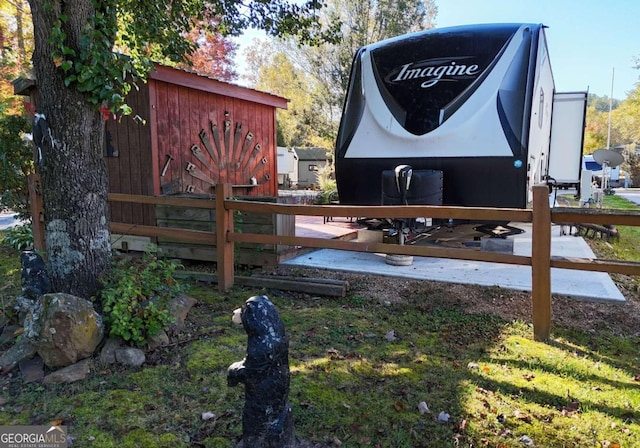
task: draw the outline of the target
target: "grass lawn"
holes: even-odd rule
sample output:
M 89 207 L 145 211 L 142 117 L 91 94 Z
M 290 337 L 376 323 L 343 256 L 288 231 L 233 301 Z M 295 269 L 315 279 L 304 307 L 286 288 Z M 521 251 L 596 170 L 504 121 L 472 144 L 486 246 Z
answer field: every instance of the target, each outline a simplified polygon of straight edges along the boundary
M 423 282 L 409 294 L 401 291 L 393 302 L 365 295 L 356 283 L 347 297 L 339 299 L 236 287 L 222 295 L 212 285 L 192 283 L 190 293 L 199 303 L 192 309 L 187 330 L 176 344 L 147 353 L 147 363 L 140 369 L 105 366 L 96 363 L 89 379 L 66 385 L 23 384 L 19 370 L 0 376 L 0 425 L 46 424 L 59 418 L 66 425 L 76 447 L 233 447 L 242 430 L 243 387 L 230 388 L 225 384 L 228 365 L 244 357 L 246 334 L 231 323 L 231 312 L 252 295 L 266 293 L 278 307 L 290 338 L 291 394 L 297 437 L 331 446 L 354 447 L 529 447 L 617 447 L 640 447 L 640 338 L 638 330 L 624 334 L 580 330 L 555 324 L 549 344 L 533 342 L 531 325 L 523 320 L 507 320 L 492 314 L 468 314 L 451 293 L 449 284 Z M 20 288 L 19 255 L 6 246 L 0 246 L 0 293 L 5 309 Z M 468 286 L 464 291 L 494 299 L 513 293 L 507 289 Z M 640 247 L 640 236 L 636 240 L 622 239 L 628 246 Z M 202 420 L 203 412 L 213 412 L 214 418 Z

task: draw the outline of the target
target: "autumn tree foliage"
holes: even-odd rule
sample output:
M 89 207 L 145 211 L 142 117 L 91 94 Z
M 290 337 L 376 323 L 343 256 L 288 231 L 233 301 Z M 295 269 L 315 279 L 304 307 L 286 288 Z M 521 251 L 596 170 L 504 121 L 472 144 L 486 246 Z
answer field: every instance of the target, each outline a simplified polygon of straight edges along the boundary
M 193 53 L 186 55 L 187 62 L 179 64 L 177 67 L 188 70 L 192 70 L 199 74 L 208 76 L 218 80 L 229 82 L 238 79 L 238 74 L 235 68 L 234 59 L 238 45 L 218 32 L 207 32 L 200 28 L 192 30 L 186 34 L 186 38 L 195 44 L 195 49 Z
M 0 0 L 0 115 L 23 114 L 22 99 L 13 95 L 12 81 L 30 68 L 30 57 L 33 47 L 32 28 L 30 18 L 30 9 L 26 0 Z
M 189 65 L 181 64 L 181 68 L 190 68 L 200 74 L 209 76 L 218 80 L 227 82 L 232 81 L 238 78 L 238 74 L 234 66 L 234 57 L 238 45 L 218 34 L 205 34 L 195 30 L 188 34 L 189 39 L 192 39 L 198 46 L 194 53 L 188 56 Z
M 32 146 L 25 138 L 30 129 L 29 115 L 25 111 L 22 98 L 15 95 L 12 81 L 30 68 L 30 56 L 33 46 L 33 42 L 29 6 L 26 0 L 0 0 L 0 210 L 7 208 L 19 215 L 21 219 L 28 220 L 29 214 L 27 176 L 33 172 L 33 153 Z

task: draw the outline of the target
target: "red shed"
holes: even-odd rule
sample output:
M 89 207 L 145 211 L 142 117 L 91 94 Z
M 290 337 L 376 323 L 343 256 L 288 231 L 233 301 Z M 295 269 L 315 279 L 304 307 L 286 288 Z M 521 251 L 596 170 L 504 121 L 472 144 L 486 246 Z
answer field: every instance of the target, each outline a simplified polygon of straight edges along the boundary
M 215 184 L 222 182 L 232 183 L 235 196 L 280 202 L 283 198 L 278 198 L 276 126 L 276 108 L 287 108 L 287 99 L 236 85 L 219 81 L 187 71 L 157 65 L 145 84 L 129 93 L 126 100 L 133 110 L 133 116 L 107 121 L 104 154 L 108 166 L 110 193 L 156 196 L 178 194 L 192 196 L 211 196 L 215 194 Z M 215 231 L 215 214 L 203 209 L 192 209 L 113 202 L 111 206 L 111 222 Z M 259 232 L 283 235 L 293 234 L 295 225 L 294 217 L 270 216 L 246 216 L 242 225 L 259 227 Z M 167 254 L 190 259 L 215 260 L 215 247 L 181 244 L 176 244 L 169 239 L 157 239 L 158 243 Z M 289 248 L 280 246 L 255 250 L 248 245 L 239 254 L 248 264 L 273 264 Z M 126 247 L 136 250 L 145 250 L 151 238 L 114 235 L 114 247 Z M 37 89 L 35 80 L 22 78 L 14 82 L 15 94 L 30 95 L 32 103 L 37 104 Z
M 185 193 L 212 195 L 217 182 L 231 182 L 234 186 L 234 194 L 241 196 L 278 196 L 277 173 L 276 108 L 287 108 L 287 99 L 216 80 L 192 73 L 164 66 L 157 66 L 155 71 L 150 74 L 148 82 L 128 95 L 127 101 L 134 111 L 134 116 L 107 123 L 106 150 L 111 193 L 153 195 Z M 115 203 L 112 207 L 112 221 L 154 225 L 153 207 L 144 208 Z

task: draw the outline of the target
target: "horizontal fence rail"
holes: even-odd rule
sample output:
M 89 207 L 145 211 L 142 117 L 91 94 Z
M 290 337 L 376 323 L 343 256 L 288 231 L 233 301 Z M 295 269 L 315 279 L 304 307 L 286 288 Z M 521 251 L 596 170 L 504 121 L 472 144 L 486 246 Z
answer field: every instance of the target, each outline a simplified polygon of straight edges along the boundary
M 296 205 L 233 199 L 231 184 L 221 184 L 216 187 L 216 199 L 203 199 L 110 194 L 109 201 L 210 209 L 216 212 L 216 231 L 212 232 L 117 223 L 111 223 L 113 233 L 158 237 L 169 237 L 178 241 L 216 245 L 218 286 L 220 290 L 227 290 L 234 285 L 234 243 L 271 244 L 365 252 L 443 258 L 530 266 L 532 270 L 532 316 L 535 339 L 545 341 L 549 339 L 551 318 L 551 268 L 556 268 L 615 273 L 638 276 L 640 272 L 640 263 L 609 260 L 551 256 L 551 228 L 553 223 L 567 225 L 596 224 L 640 226 L 640 213 L 636 211 L 583 208 L 549 207 L 548 192 L 546 184 L 533 187 L 533 207 L 528 209 L 436 206 L 355 206 L 333 205 Z M 468 249 L 445 248 L 292 236 L 234 232 L 233 216 L 236 211 L 267 214 L 335 217 L 347 216 L 373 218 L 414 218 L 421 217 L 478 221 L 532 223 L 532 254 L 527 256 L 479 251 Z

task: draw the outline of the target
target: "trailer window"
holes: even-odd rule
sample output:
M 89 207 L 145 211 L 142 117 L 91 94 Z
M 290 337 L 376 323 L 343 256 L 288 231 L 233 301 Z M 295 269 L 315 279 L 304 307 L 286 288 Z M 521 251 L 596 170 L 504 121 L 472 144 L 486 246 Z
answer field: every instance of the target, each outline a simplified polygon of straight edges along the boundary
M 596 162 L 592 161 L 586 161 L 585 163 L 585 167 L 587 170 L 594 171 L 598 171 L 602 170 L 602 166 Z
M 539 128 L 542 128 L 543 124 L 544 110 L 544 91 L 541 87 L 540 94 L 539 106 L 538 117 L 538 122 Z

